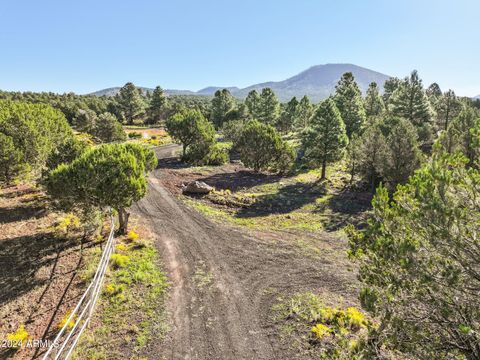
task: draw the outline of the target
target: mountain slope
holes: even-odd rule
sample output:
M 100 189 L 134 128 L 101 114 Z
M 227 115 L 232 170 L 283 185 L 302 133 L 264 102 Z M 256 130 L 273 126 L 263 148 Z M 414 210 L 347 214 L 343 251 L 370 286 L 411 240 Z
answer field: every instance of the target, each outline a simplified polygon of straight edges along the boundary
M 252 85 L 242 89 L 235 87 L 225 87 L 236 97 L 242 99 L 246 97 L 249 91 L 254 90 L 261 91 L 262 88 L 269 87 L 273 89 L 281 101 L 287 101 L 294 96 L 299 98 L 305 95 L 309 96 L 312 101 L 317 102 L 324 99 L 330 95 L 335 91 L 335 86 L 338 81 L 345 72 L 352 72 L 362 92 L 365 93 L 369 84 L 374 81 L 381 87 L 390 76 L 352 64 L 326 64 L 324 65 L 316 65 L 294 76 L 282 81 L 275 82 L 271 81 Z M 215 87 L 207 87 L 196 92 L 185 90 L 164 90 L 168 95 L 199 95 L 210 96 L 223 87 Z M 92 93 L 98 96 L 105 95 L 110 96 L 114 95 L 118 92 L 119 88 L 109 88 Z M 140 88 L 144 91 L 153 89 L 144 88 Z
M 250 86 L 234 93 L 235 96 L 242 98 L 246 96 L 248 92 L 254 89 L 258 91 L 265 87 L 271 87 L 282 101 L 288 100 L 294 96 L 301 97 L 305 95 L 309 96 L 311 100 L 316 102 L 326 98 L 335 91 L 335 86 L 342 75 L 346 72 L 352 72 L 362 92 L 365 93 L 370 83 L 374 81 L 378 83 L 381 88 L 384 83 L 390 76 L 351 64 L 327 64 L 314 66 L 290 78 L 283 81 L 262 83 Z

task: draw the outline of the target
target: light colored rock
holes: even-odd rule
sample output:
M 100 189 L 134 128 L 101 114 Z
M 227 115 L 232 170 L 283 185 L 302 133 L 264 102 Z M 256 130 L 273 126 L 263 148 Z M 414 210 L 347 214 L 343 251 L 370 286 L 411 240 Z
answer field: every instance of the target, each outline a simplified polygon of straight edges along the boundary
M 184 186 L 182 190 L 183 193 L 198 194 L 207 194 L 214 190 L 214 188 L 203 182 L 199 181 L 192 181 Z

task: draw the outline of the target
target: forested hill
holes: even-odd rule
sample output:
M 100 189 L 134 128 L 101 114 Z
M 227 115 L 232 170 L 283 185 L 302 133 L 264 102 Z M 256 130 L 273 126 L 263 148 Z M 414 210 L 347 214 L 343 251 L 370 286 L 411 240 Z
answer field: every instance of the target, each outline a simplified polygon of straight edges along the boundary
M 235 97 L 244 99 L 250 90 L 254 89 L 259 90 L 266 87 L 270 87 L 276 94 L 281 101 L 288 101 L 294 96 L 300 98 L 306 94 L 312 101 L 317 102 L 327 97 L 333 93 L 337 82 L 345 72 L 352 72 L 361 91 L 365 93 L 370 82 L 377 82 L 382 89 L 383 84 L 390 76 L 375 71 L 351 64 L 327 64 L 325 65 L 316 65 L 294 76 L 282 81 L 273 81 L 256 84 L 241 89 L 236 87 L 226 87 Z M 187 90 L 166 90 L 166 93 L 172 95 L 213 95 L 215 91 L 223 88 L 211 86 L 200 90 L 196 92 Z M 92 94 L 99 96 L 105 95 L 110 96 L 114 95 L 119 91 L 120 87 L 115 87 L 98 91 Z M 153 91 L 153 89 L 141 88 L 144 92 L 148 90 Z

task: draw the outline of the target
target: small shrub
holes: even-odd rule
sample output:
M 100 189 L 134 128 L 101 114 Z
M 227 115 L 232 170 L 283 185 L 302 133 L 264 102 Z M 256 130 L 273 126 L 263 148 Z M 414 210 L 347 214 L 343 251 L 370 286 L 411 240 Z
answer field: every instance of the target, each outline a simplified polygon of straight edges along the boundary
M 15 348 L 19 348 L 21 347 L 23 342 L 28 340 L 29 336 L 28 332 L 25 329 L 24 325 L 21 325 L 14 333 L 10 333 L 6 335 L 7 340 L 12 343 L 13 347 Z
M 311 331 L 315 336 L 317 339 L 321 340 L 327 336 L 329 336 L 331 333 L 332 332 L 330 328 L 327 326 L 323 324 L 317 324 L 313 327 L 312 327 Z
M 62 217 L 55 226 L 55 230 L 56 232 L 67 233 L 72 230 L 77 229 L 79 228 L 81 224 L 80 220 L 76 215 L 69 213 Z
M 320 358 L 337 359 L 356 359 L 358 353 L 364 351 L 365 339 L 368 332 L 374 325 L 367 320 L 362 312 L 353 306 L 346 309 L 325 306 L 317 295 L 308 292 L 295 294 L 289 300 L 275 305 L 272 309 L 280 315 L 280 318 L 288 322 L 286 324 L 298 329 L 302 335 L 309 329 L 310 336 L 309 343 L 318 346 Z
M 107 285 L 106 286 L 103 293 L 109 297 L 113 297 L 122 293 L 125 289 L 125 285 L 123 284 L 115 284 L 111 283 Z
M 125 244 L 120 244 L 116 245 L 116 250 L 123 252 L 125 252 L 129 250 L 129 247 Z
M 210 150 L 203 160 L 203 162 L 207 165 L 222 165 L 228 162 L 229 160 L 229 154 L 230 146 L 220 143 L 216 143 L 210 147 Z
M 138 132 L 134 132 L 136 131 L 128 133 L 128 137 L 131 139 L 137 139 L 142 137 L 142 134 Z
M 117 269 L 119 268 L 123 268 L 128 265 L 128 264 L 130 260 L 128 256 L 119 254 L 112 254 L 111 257 L 111 263 L 113 267 Z
M 157 136 L 156 135 L 152 135 L 151 138 L 152 140 L 156 140 L 157 138 Z
M 348 324 L 351 329 L 358 329 L 360 328 L 366 324 L 366 322 L 364 314 L 360 312 L 357 308 L 351 307 L 346 310 L 346 315 L 348 320 Z
M 71 316 L 71 310 L 64 315 L 57 325 L 57 327 L 59 330 L 63 328 L 66 324 L 67 325 L 67 329 L 71 329 L 74 327 L 77 317 L 76 315 L 71 318 L 69 322 L 69 320 L 70 314 Z
M 127 239 L 130 241 L 135 241 L 139 239 L 139 234 L 133 230 L 130 230 L 127 235 Z

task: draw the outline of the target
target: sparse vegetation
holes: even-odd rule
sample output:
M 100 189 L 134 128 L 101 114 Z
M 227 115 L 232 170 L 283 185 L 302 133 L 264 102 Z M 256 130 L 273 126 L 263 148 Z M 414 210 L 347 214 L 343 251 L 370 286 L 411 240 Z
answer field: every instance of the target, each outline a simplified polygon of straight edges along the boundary
M 291 341 L 296 338 L 303 342 L 303 348 L 310 348 L 310 352 L 317 352 L 320 358 L 335 359 L 360 359 L 370 355 L 363 348 L 368 328 L 374 327 L 361 311 L 354 307 L 349 307 L 345 309 L 326 306 L 318 296 L 309 292 L 304 293 L 298 293 L 287 299 L 282 299 L 272 307 L 275 320 L 279 322 L 285 322 L 289 324 L 286 334 Z
M 113 270 L 107 275 L 106 284 L 90 328 L 82 338 L 74 358 L 81 359 L 88 357 L 113 359 L 118 358 L 137 358 L 154 331 L 157 337 L 165 335 L 168 329 L 164 305 L 168 284 L 166 276 L 161 267 L 157 252 L 153 246 L 151 240 L 145 237 L 147 233 L 142 233 L 132 230 L 129 235 L 117 239 L 117 250 L 122 252 L 112 254 Z M 142 241 L 143 246 L 131 246 Z M 132 240 L 131 234 L 136 234 Z M 162 340 L 156 337 L 156 341 Z

